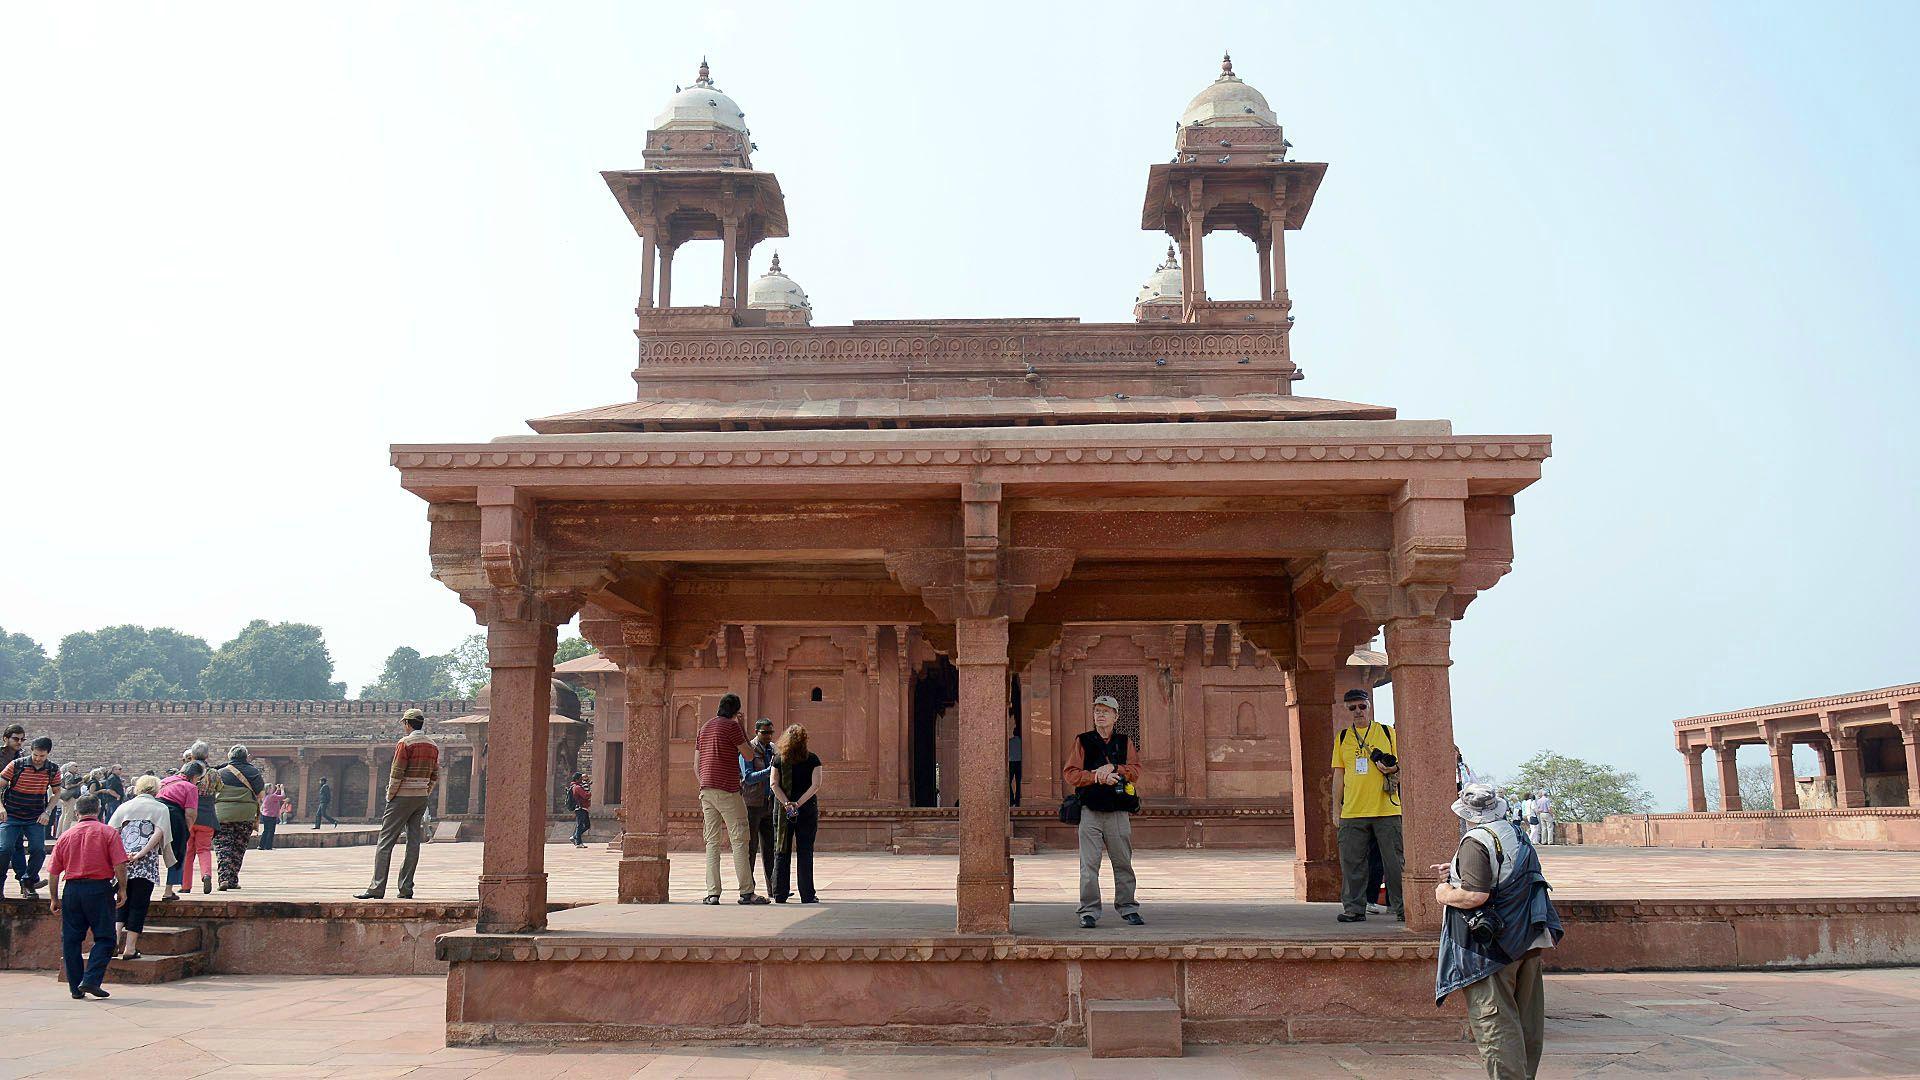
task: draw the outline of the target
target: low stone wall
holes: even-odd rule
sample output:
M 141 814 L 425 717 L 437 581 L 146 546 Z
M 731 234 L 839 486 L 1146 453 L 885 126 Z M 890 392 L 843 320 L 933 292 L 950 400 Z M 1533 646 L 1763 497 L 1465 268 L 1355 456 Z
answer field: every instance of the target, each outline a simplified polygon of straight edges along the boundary
M 1291 810 L 1222 807 L 1148 807 L 1132 818 L 1133 846 L 1137 849 L 1233 849 L 1275 851 L 1290 848 L 1294 843 Z M 854 808 L 823 810 L 816 848 L 822 851 L 891 851 L 901 842 L 947 839 L 958 845 L 958 812 L 956 808 Z M 1029 839 L 1037 850 L 1078 850 L 1077 826 L 1060 823 L 1055 807 L 1026 806 L 1012 810 L 1013 837 Z M 702 822 L 698 810 L 676 810 L 669 812 L 669 847 L 676 851 L 703 851 Z M 617 839 L 618 822 L 610 822 L 603 830 L 597 821 L 591 838 Z M 550 829 L 549 839 L 560 840 L 571 836 L 571 820 Z
M 1879 807 L 1843 810 L 1756 811 L 1727 813 L 1628 815 L 1610 816 L 1600 823 L 1565 822 L 1557 827 L 1563 843 L 1612 846 L 1702 848 L 1796 848 L 1849 850 L 1920 850 L 1920 809 L 1905 807 Z
M 678 1044 L 712 1041 L 763 1044 L 911 1043 L 915 1044 L 1084 1045 L 1087 1001 L 1169 998 L 1180 1006 L 1185 1043 L 1458 1041 L 1466 1037 L 1462 995 L 1438 1010 L 1431 1004 L 1436 948 L 1430 941 L 1379 945 L 1220 943 L 1091 946 L 1044 943 L 939 944 L 880 940 L 851 945 L 791 947 L 741 943 L 683 946 L 604 944 L 569 946 L 558 941 L 465 932 L 442 940 L 441 954 L 449 960 L 447 1039 L 451 1046 L 502 1042 L 613 1041 Z
M 1907 897 L 1740 901 L 1556 901 L 1567 934 L 1559 947 L 1544 954 L 1550 971 L 1627 971 L 1920 965 L 1920 896 Z
M 247 975 L 440 975 L 448 966 L 435 956 L 435 940 L 440 936 L 473 925 L 477 918 L 477 901 L 357 903 L 195 900 L 189 903 L 155 904 L 148 920 L 153 926 L 195 926 L 201 929 L 211 973 Z M 0 900 L 0 970 L 53 970 L 59 967 L 61 920 L 44 901 Z

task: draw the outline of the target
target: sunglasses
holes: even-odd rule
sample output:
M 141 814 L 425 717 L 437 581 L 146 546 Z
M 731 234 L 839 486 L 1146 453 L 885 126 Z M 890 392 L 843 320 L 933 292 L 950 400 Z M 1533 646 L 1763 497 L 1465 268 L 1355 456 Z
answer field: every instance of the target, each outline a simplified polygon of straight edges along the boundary
M 1366 710 L 1368 706 L 1365 702 L 1348 704 L 1347 707 L 1348 711 L 1358 712 Z

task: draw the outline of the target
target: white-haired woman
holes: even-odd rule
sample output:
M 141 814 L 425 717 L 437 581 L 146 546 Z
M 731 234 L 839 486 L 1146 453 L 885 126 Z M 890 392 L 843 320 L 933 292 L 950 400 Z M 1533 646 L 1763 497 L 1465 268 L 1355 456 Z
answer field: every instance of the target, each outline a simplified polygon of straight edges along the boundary
M 138 937 L 143 930 L 153 889 L 166 879 L 167 868 L 174 860 L 170 810 L 156 797 L 160 787 L 158 778 L 143 775 L 134 782 L 133 795 L 116 810 L 108 823 L 118 831 L 126 857 L 126 902 L 119 908 L 120 959 L 138 959 Z
M 260 799 L 266 785 L 263 774 L 249 762 L 249 752 L 243 744 L 231 747 L 229 760 L 215 771 L 215 794 L 217 823 L 213 843 L 218 868 L 219 888 L 224 891 L 240 888 L 239 875 L 250 838 L 257 825 L 260 814 Z

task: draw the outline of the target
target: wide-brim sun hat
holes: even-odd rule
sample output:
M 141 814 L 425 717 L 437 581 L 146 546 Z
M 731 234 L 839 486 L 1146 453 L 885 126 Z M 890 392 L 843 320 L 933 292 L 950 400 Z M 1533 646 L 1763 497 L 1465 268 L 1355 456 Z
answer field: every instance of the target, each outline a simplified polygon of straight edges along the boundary
M 1508 815 L 1509 803 L 1490 784 L 1474 783 L 1462 788 L 1459 796 L 1452 806 L 1452 811 L 1463 820 L 1475 824 L 1484 824 L 1504 819 Z

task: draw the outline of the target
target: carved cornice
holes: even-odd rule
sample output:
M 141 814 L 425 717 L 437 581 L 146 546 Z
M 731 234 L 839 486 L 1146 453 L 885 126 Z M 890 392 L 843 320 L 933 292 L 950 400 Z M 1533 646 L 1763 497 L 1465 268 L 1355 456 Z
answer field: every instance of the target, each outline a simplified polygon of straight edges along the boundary
M 1091 368 L 1127 361 L 1223 360 L 1235 364 L 1244 356 L 1260 364 L 1286 363 L 1285 329 L 1264 327 L 1257 332 L 1173 332 L 1128 324 L 1088 325 L 1072 320 L 1032 321 L 1020 332 L 1008 332 L 1000 321 L 986 327 L 960 320 L 937 324 L 856 324 L 852 326 L 673 333 L 653 330 L 641 344 L 639 374 L 651 374 L 653 369 L 710 366 L 755 366 L 778 361 L 791 371 L 815 364 L 900 366 L 904 363 L 939 361 L 943 375 L 953 362 L 1001 365 L 1011 362 L 1046 360 Z
M 1764 717 L 1817 717 L 1820 713 L 1844 709 L 1865 709 L 1877 704 L 1891 705 L 1909 701 L 1920 701 L 1920 683 L 1911 683 L 1871 690 L 1860 691 L 1825 697 L 1784 702 L 1719 713 L 1698 715 L 1674 720 L 1674 728 L 1681 730 L 1706 727 L 1718 724 L 1749 721 Z M 1876 718 L 1867 722 L 1887 722 Z
M 743 944 L 739 942 L 636 944 L 618 941 L 551 937 L 541 932 L 525 935 L 456 933 L 436 940 L 436 956 L 450 962 L 795 963 L 844 962 L 987 962 L 1017 960 L 1093 961 L 1108 960 L 1212 960 L 1433 962 L 1438 956 L 1438 944 L 1417 942 L 1383 944 L 1346 941 L 1304 943 L 1220 940 L 1198 943 L 1148 944 L 1076 944 L 953 936 L 942 942 L 848 944 L 842 940 L 784 937 L 779 944 Z
M 833 467 L 862 468 L 877 465 L 911 466 L 1089 464 L 1159 468 L 1165 465 L 1208 462 L 1246 464 L 1376 462 L 1441 463 L 1475 461 L 1539 461 L 1551 455 L 1551 440 L 1541 437 L 1486 442 L 1433 437 L 1404 440 L 1286 442 L 1281 431 L 1265 445 L 1227 445 L 1197 442 L 1154 446 L 1120 443 L 1099 446 L 1100 434 L 1090 429 L 1086 446 L 970 447 L 908 447 L 821 449 L 817 440 L 795 440 L 790 447 L 759 441 L 734 448 L 668 449 L 502 449 L 491 445 L 451 448 L 399 446 L 390 453 L 391 465 L 402 469 L 471 468 L 534 469 L 648 467 Z

